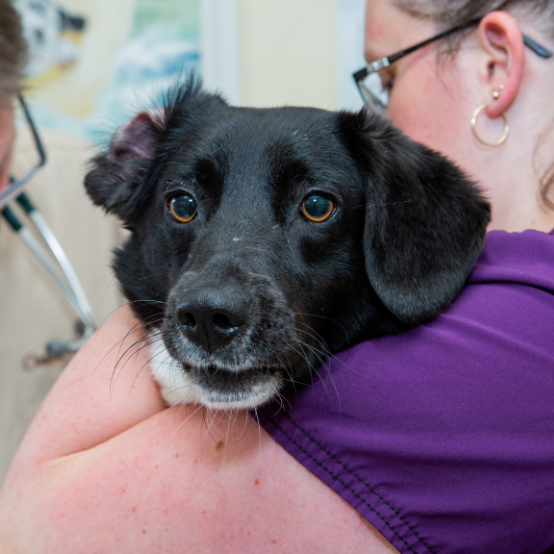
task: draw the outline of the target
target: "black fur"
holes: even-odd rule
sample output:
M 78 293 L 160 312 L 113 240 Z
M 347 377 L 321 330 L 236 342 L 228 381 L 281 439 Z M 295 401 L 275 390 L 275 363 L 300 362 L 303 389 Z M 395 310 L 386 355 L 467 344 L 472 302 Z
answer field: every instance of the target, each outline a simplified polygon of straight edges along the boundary
M 201 387 L 246 389 L 269 373 L 282 372 L 286 381 L 305 382 L 326 356 L 369 338 L 402 331 L 435 317 L 455 299 L 480 251 L 490 214 L 488 205 L 472 182 L 443 157 L 412 141 L 383 120 L 365 113 L 330 112 L 306 108 L 251 109 L 230 107 L 218 96 L 203 92 L 198 85 L 189 84 L 175 90 L 164 111 L 153 115 L 142 113 L 114 135 L 109 151 L 97 157 L 84 185 L 94 202 L 117 215 L 132 233 L 124 246 L 116 252 L 114 266 L 118 279 L 137 316 L 153 328 L 162 330 L 166 347 L 187 371 L 202 369 L 197 380 Z M 233 335 L 222 345 L 188 340 L 182 315 L 192 294 L 195 302 L 222 303 L 221 310 Z M 306 220 L 300 209 L 303 198 L 312 191 L 328 194 L 337 204 L 332 218 L 319 224 Z M 173 193 L 185 191 L 197 200 L 198 214 L 189 224 L 176 223 L 168 213 L 167 200 Z M 240 326 L 228 323 L 240 311 Z

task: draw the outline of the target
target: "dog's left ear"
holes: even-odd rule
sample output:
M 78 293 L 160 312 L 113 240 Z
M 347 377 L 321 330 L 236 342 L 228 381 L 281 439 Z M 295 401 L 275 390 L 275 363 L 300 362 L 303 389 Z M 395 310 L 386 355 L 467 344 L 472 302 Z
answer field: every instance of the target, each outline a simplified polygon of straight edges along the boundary
M 128 223 L 132 218 L 132 214 L 142 202 L 142 190 L 147 170 L 164 129 L 162 110 L 153 110 L 149 112 L 141 112 L 116 131 L 111 140 L 109 150 L 93 159 L 91 169 L 85 178 L 85 189 L 95 204 L 101 206 L 108 212 L 119 216 L 123 222 Z
M 367 184 L 364 247 L 367 273 L 371 284 L 386 307 L 399 319 L 407 324 L 414 325 L 435 317 L 451 303 L 460 291 L 483 245 L 487 225 L 490 219 L 490 207 L 474 183 L 467 179 L 463 173 L 444 157 L 409 139 L 387 122 L 363 111 L 357 114 L 343 112 L 339 114 L 339 135 L 359 165 Z

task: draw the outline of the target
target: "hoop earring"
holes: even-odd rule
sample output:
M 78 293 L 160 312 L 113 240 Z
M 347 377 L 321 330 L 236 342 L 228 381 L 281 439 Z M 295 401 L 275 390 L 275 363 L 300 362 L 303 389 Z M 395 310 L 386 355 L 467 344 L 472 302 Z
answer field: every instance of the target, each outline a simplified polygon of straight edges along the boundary
M 504 131 L 502 135 L 498 141 L 491 143 L 484 141 L 478 134 L 476 128 L 476 122 L 477 118 L 482 111 L 489 107 L 489 104 L 484 104 L 476 109 L 473 113 L 471 121 L 471 127 L 474 135 L 478 141 L 482 144 L 486 146 L 492 147 L 496 147 L 504 143 L 508 136 L 510 130 L 508 121 L 506 116 L 504 112 L 501 113 L 501 117 L 503 118 L 504 122 Z

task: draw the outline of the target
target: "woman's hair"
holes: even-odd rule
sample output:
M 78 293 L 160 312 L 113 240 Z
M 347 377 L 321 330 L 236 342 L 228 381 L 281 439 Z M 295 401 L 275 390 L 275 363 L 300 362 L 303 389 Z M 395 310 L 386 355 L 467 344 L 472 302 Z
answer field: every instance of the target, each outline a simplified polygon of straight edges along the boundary
M 27 46 L 23 36 L 22 26 L 18 12 L 14 8 L 10 0 L 0 0 L 0 103 L 2 103 L 20 92 L 21 88 L 21 80 L 27 56 Z
M 554 0 L 394 0 L 395 4 L 401 9 L 416 17 L 430 20 L 436 23 L 439 28 L 446 29 L 458 26 L 470 21 L 475 18 L 497 10 L 503 10 L 534 15 L 537 29 L 554 38 Z M 545 205 L 554 210 L 554 199 L 552 193 L 554 189 L 554 162 L 544 174 L 540 180 L 540 194 Z M 449 52 L 455 51 L 465 36 L 464 32 L 455 33 L 448 38 Z
M 548 0 L 393 0 L 398 7 L 416 17 L 429 19 L 446 28 L 461 25 L 475 18 L 497 10 L 511 10 L 528 13 L 536 13 L 541 15 L 541 19 L 545 24 L 544 30 L 554 36 L 554 0 Z

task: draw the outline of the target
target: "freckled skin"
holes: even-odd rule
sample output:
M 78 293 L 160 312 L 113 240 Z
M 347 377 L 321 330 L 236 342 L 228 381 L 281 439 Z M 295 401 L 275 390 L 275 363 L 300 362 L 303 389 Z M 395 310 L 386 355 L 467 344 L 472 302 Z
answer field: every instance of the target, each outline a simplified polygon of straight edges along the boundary
M 212 422 L 208 433 L 202 411 L 193 406 L 166 409 L 148 373 L 139 369 L 147 362 L 143 351 L 112 384 L 112 373 L 117 354 L 114 342 L 136 323 L 125 308 L 112 317 L 73 360 L 50 394 L 24 440 L 0 495 L 0 551 L 21 553 L 92 554 L 109 552 L 141 554 L 159 550 L 167 554 L 189 552 L 226 554 L 266 552 L 269 546 L 280 552 L 309 554 L 356 553 L 389 554 L 396 551 L 386 545 L 373 527 L 363 524 L 355 511 L 278 446 L 245 412 L 232 415 L 230 420 L 222 414 Z M 80 396 L 86 385 L 87 403 Z M 291 494 L 282 495 L 284 486 Z M 76 422 L 69 429 L 67 420 Z

